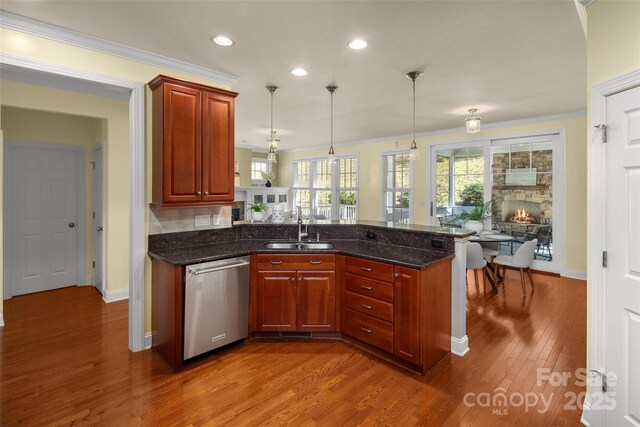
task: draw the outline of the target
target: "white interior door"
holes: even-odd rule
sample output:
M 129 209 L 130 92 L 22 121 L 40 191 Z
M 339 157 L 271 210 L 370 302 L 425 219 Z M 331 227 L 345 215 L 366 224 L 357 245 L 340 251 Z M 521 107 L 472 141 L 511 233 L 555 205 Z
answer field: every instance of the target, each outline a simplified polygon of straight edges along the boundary
M 607 399 L 615 403 L 615 407 L 607 412 L 607 426 L 640 426 L 640 88 L 637 87 L 608 97 L 606 105 L 607 124 L 606 162 L 607 166 L 606 235 L 607 260 L 606 277 L 606 365 L 608 380 Z
M 103 219 L 103 148 L 102 144 L 95 144 L 92 152 L 93 172 L 93 227 L 92 231 L 93 235 L 93 252 L 94 256 L 93 283 L 97 290 L 103 295 L 103 236 L 104 232 Z
M 12 296 L 48 290 L 77 284 L 78 256 L 77 232 L 78 234 L 77 201 L 77 152 L 74 147 L 64 148 L 46 148 L 47 144 L 8 143 L 5 155 L 5 175 L 6 195 L 4 208 L 6 213 L 5 227 L 7 238 L 5 245 L 5 255 L 8 261 L 5 266 L 9 290 Z

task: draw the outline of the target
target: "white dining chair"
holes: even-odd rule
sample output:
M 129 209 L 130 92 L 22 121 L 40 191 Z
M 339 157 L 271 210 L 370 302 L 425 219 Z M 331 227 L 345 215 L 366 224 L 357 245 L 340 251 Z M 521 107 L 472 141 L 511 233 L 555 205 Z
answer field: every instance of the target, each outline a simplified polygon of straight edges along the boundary
M 483 274 L 483 285 L 486 289 L 486 280 L 485 269 L 488 262 L 484 259 L 482 247 L 479 243 L 471 242 L 467 242 L 466 263 L 466 269 L 473 269 L 475 278 L 476 285 L 479 285 L 478 270 L 482 270 Z
M 524 273 L 525 270 L 527 272 L 533 292 L 534 288 L 534 284 L 530 268 L 534 258 L 534 253 L 537 246 L 537 239 L 533 239 L 522 244 L 517 250 L 514 255 L 500 255 L 494 258 L 494 262 L 498 267 L 502 266 L 503 270 L 502 276 L 505 277 L 507 267 L 521 270 L 520 271 L 521 283 L 523 292 L 526 296 Z

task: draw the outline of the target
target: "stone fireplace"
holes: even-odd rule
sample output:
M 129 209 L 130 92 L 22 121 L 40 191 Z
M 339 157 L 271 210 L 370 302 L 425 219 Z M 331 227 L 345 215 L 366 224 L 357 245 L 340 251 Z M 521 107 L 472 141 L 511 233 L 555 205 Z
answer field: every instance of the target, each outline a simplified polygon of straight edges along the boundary
M 540 223 L 541 217 L 541 203 L 531 201 L 517 200 L 506 200 L 502 202 L 501 210 L 502 216 L 502 222 L 514 222 L 522 224 L 536 224 Z

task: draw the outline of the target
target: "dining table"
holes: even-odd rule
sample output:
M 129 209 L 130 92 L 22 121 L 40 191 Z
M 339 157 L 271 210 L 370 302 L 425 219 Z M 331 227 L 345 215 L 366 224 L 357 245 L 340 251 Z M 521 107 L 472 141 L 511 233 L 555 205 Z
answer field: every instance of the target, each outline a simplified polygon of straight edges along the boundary
M 476 242 L 481 244 L 486 243 L 496 243 L 500 244 L 504 242 L 508 242 L 513 241 L 514 237 L 510 235 L 499 233 L 497 230 L 493 231 L 484 231 L 468 238 L 470 242 Z M 485 270 L 485 274 L 494 292 L 498 293 L 497 284 L 504 279 L 502 277 L 499 273 L 498 269 L 494 262 L 495 257 L 499 254 L 499 249 L 489 255 L 490 259 L 487 265 L 488 269 L 491 270 L 491 274 Z

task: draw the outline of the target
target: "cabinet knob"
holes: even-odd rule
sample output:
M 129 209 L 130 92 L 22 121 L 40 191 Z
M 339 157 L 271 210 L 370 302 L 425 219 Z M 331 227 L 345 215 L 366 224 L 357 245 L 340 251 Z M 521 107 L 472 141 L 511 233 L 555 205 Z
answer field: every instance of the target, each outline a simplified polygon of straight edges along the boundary
M 302 279 L 300 276 L 298 279 L 298 282 L 301 282 L 302 280 Z
M 400 277 L 400 274 L 399 273 L 395 273 L 394 276 L 396 278 Z
M 201 192 L 199 191 L 196 192 L 197 195 L 201 195 Z
M 293 277 L 292 276 L 290 280 L 292 281 L 290 282 L 295 282 L 295 278 Z
M 361 327 L 361 330 L 367 333 L 372 333 L 373 331 L 372 329 L 364 328 L 366 327 Z
M 204 192 L 205 195 L 209 195 L 209 192 L 207 191 Z
M 361 266 L 361 270 L 367 272 L 372 272 L 373 270 L 372 268 L 362 267 Z

